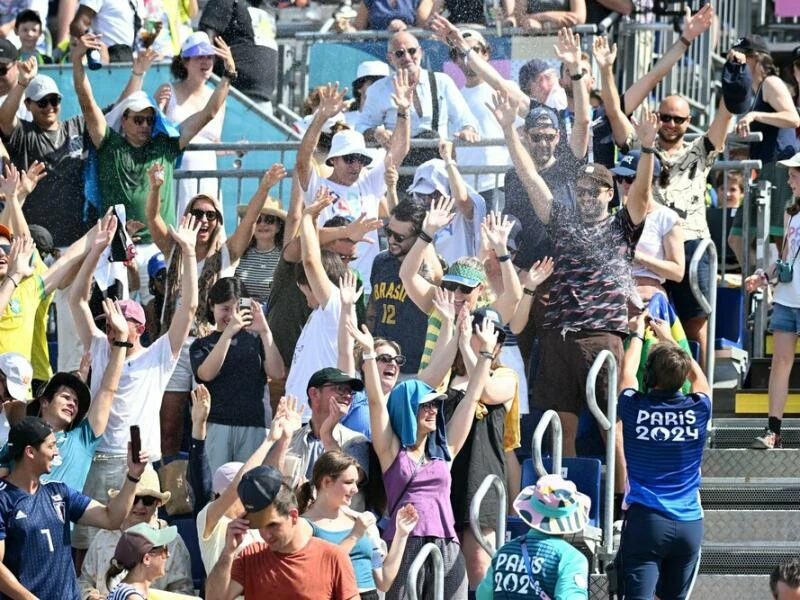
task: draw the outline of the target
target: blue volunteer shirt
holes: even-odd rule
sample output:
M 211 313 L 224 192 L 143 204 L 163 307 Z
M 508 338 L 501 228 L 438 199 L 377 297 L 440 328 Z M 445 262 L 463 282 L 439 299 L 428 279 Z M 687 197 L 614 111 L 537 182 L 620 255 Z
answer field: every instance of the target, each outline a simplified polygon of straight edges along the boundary
M 0 540 L 5 541 L 5 554 L 2 562 L 16 577 L 25 588 L 41 599 L 59 599 L 78 600 L 80 595 L 72 561 L 70 527 L 70 522 L 78 522 L 92 500 L 61 482 L 50 482 L 40 485 L 33 496 L 4 480 L 0 484 Z M 8 596 L 0 594 L 0 598 L 4 599 Z
M 619 398 L 618 415 L 623 424 L 624 453 L 627 464 L 628 487 L 624 500 L 627 505 L 638 504 L 656 510 L 677 521 L 692 521 L 702 519 L 703 514 L 699 499 L 700 469 L 711 410 L 710 398 L 704 393 L 683 394 L 678 392 L 651 391 L 645 394 L 632 389 L 624 389 Z
M 515 538 L 503 545 L 496 554 L 487 573 L 476 591 L 476 600 L 516 600 L 536 598 L 541 599 L 580 600 L 588 598 L 588 560 L 576 548 L 558 536 L 547 535 L 532 529 L 526 535 Z M 521 542 L 525 540 L 530 561 L 530 574 L 523 556 Z

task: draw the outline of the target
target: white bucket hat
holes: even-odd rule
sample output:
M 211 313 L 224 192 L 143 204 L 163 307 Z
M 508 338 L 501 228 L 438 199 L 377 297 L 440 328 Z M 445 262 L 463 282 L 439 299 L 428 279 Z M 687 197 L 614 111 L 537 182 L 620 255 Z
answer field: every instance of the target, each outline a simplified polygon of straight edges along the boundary
M 335 134 L 332 139 L 331 149 L 326 160 L 327 166 L 332 166 L 332 159 L 338 157 L 356 154 L 363 156 L 366 160 L 365 164 L 368 165 L 372 162 L 372 156 L 366 146 L 364 138 L 362 134 L 353 130 L 344 130 Z

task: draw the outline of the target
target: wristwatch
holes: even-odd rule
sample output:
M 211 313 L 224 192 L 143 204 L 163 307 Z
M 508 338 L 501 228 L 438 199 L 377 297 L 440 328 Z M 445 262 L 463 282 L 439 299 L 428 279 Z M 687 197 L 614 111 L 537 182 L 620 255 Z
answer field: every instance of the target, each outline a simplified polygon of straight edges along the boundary
M 116 341 L 116 340 L 112 342 L 112 346 L 118 347 L 129 348 L 133 348 L 134 344 L 126 341 Z
M 236 71 L 231 71 L 225 70 L 223 74 L 223 77 L 229 79 L 230 83 L 235 83 L 238 78 L 238 72 Z

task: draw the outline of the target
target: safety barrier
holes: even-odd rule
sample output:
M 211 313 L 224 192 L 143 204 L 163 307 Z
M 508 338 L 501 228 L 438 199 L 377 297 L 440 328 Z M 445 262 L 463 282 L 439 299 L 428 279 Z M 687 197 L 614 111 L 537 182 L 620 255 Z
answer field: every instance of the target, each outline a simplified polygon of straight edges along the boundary
M 444 563 L 442 554 L 438 547 L 432 543 L 428 543 L 423 546 L 410 566 L 407 578 L 407 589 L 409 600 L 418 600 L 417 580 L 420 570 L 430 555 L 432 557 L 433 565 L 434 589 L 433 600 L 444 600 Z
M 562 458 L 563 436 L 561 422 L 557 412 L 551 409 L 546 411 L 540 419 L 534 431 L 532 439 L 532 455 L 536 472 L 540 477 L 548 474 L 542 460 L 542 450 L 541 448 L 544 434 L 548 427 L 552 425 L 552 435 L 551 439 L 552 457 L 552 472 L 560 476 L 562 472 Z
M 603 534 L 602 552 L 598 552 L 598 557 L 603 561 L 610 561 L 614 558 L 613 535 L 613 524 L 614 502 L 616 435 L 618 379 L 618 367 L 614 355 L 608 350 L 602 350 L 595 359 L 587 376 L 586 389 L 587 405 L 602 430 L 606 431 L 606 477 L 604 495 Z M 597 403 L 596 396 L 596 388 L 597 378 L 601 369 L 606 363 L 608 368 L 607 383 L 607 414 L 603 414 Z
M 770 252 L 770 232 L 771 190 L 772 186 L 771 182 L 762 180 L 755 184 L 755 197 L 758 204 L 756 240 L 756 268 L 766 272 L 771 261 Z M 752 295 L 756 303 L 753 332 L 752 347 L 752 353 L 755 358 L 765 358 L 765 336 L 769 317 L 768 312 L 770 307 L 764 291 L 759 291 Z
M 713 394 L 715 359 L 716 320 L 717 304 L 717 279 L 712 271 L 709 277 L 709 290 L 707 298 L 699 286 L 698 278 L 699 262 L 707 252 L 710 258 L 710 265 L 714 266 L 717 262 L 717 250 L 712 240 L 706 239 L 700 242 L 691 258 L 689 266 L 689 279 L 690 287 L 695 298 L 705 313 L 708 321 L 707 330 L 707 340 L 705 358 L 705 370 L 709 385 L 709 396 L 713 407 Z M 712 422 L 709 418 L 708 429 L 712 429 Z
M 502 478 L 494 474 L 488 474 L 475 493 L 470 504 L 470 528 L 477 541 L 490 557 L 502 546 L 505 541 L 507 509 L 507 494 L 505 484 Z M 480 509 L 483 500 L 491 488 L 495 489 L 498 495 L 499 508 L 495 528 L 495 542 L 494 547 L 482 532 L 480 525 Z

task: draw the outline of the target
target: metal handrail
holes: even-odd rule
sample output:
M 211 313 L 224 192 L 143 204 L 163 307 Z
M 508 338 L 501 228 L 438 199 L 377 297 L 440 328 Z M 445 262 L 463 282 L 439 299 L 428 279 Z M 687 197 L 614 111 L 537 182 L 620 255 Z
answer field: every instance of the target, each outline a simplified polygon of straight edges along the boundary
M 410 600 L 418 600 L 417 585 L 417 579 L 419 572 L 430 554 L 433 560 L 434 591 L 433 600 L 444 600 L 444 563 L 442 554 L 438 547 L 432 543 L 426 543 L 420 550 L 416 557 L 410 566 L 407 578 L 407 593 Z
M 563 436 L 561 422 L 557 412 L 553 410 L 547 410 L 542 416 L 535 429 L 532 440 L 532 453 L 535 469 L 539 477 L 549 474 L 543 465 L 541 447 L 544 434 L 551 424 L 553 431 L 551 442 L 552 446 L 552 472 L 557 475 L 561 476 L 562 468 L 562 454 Z
M 689 268 L 689 281 L 691 290 L 698 303 L 706 314 L 708 319 L 705 368 L 709 386 L 709 396 L 713 404 L 713 390 L 715 359 L 715 347 L 717 291 L 717 280 L 715 272 L 709 274 L 709 296 L 705 296 L 699 286 L 698 277 L 699 263 L 705 253 L 709 253 L 709 264 L 715 267 L 717 263 L 717 251 L 714 242 L 709 239 L 703 239 L 698 245 L 691 258 Z M 712 424 L 709 420 L 709 429 Z
M 470 503 L 470 526 L 473 534 L 478 542 L 490 557 L 502 546 L 505 540 L 507 509 L 507 495 L 504 480 L 494 474 L 488 474 L 474 495 Z M 480 526 L 480 507 L 485 496 L 492 487 L 497 491 L 499 506 L 495 529 L 495 543 L 494 547 L 482 532 Z
M 608 350 L 602 350 L 595 359 L 587 376 L 586 389 L 587 405 L 597 421 L 601 429 L 606 430 L 606 484 L 604 498 L 605 507 L 603 521 L 603 548 L 606 558 L 613 557 L 613 523 L 614 503 L 616 435 L 618 366 L 614 355 Z M 599 372 L 605 363 L 608 363 L 607 388 L 607 414 L 603 414 L 597 403 L 596 396 L 596 385 Z

